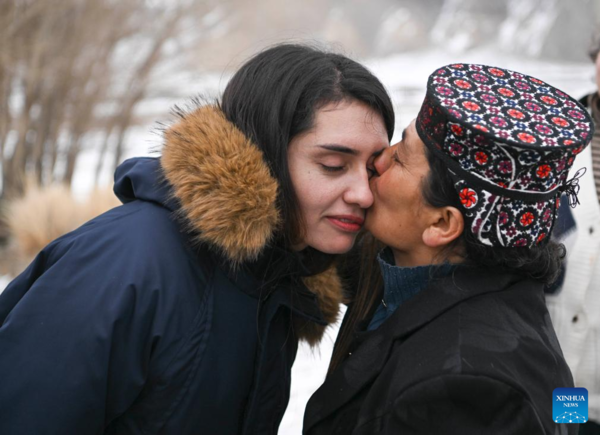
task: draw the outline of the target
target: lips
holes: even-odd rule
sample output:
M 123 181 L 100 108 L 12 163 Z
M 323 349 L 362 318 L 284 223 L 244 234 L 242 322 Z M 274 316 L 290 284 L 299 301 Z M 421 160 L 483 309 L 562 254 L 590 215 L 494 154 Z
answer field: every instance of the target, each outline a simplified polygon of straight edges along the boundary
M 335 226 L 340 229 L 344 231 L 351 232 L 358 232 L 362 227 L 364 223 L 364 219 L 363 218 L 351 215 L 338 215 L 336 216 L 328 216 L 327 219 Z

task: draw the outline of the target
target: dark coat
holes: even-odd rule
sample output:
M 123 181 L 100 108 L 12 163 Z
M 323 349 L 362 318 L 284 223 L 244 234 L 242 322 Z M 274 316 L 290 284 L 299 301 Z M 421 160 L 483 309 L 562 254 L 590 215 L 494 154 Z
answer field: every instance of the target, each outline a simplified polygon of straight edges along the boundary
M 288 402 L 291 370 L 300 338 L 316 344 L 326 324 L 335 318 L 341 291 L 335 274 L 329 271 L 313 277 L 300 256 L 268 245 L 280 217 L 275 205 L 276 187 L 258 149 L 231 126 L 217 110 L 205 107 L 187 116 L 169 131 L 161 159 L 143 158 L 126 161 L 116 172 L 115 192 L 125 203 L 49 244 L 25 271 L 12 282 L 0 296 L 0 434 L 13 435 L 159 434 L 188 435 L 211 434 L 275 434 Z
M 430 286 L 402 305 L 377 330 L 357 333 L 350 355 L 328 378 L 307 404 L 303 433 L 310 435 L 425 434 L 429 435 L 458 434 L 575 434 L 579 425 L 557 425 L 552 420 L 552 393 L 556 387 L 573 387 L 572 376 L 559 347 L 544 301 L 543 285 L 520 277 L 471 267 L 460 267 L 454 275 L 432 282 Z

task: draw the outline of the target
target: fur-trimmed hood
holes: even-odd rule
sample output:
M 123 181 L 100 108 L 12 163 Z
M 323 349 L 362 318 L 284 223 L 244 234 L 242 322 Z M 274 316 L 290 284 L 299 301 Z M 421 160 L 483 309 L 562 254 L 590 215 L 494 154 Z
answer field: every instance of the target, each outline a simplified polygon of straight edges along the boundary
M 281 214 L 277 207 L 278 182 L 271 174 L 260 150 L 233 124 L 226 119 L 224 114 L 217 106 L 205 105 L 186 113 L 179 113 L 180 119 L 166 131 L 164 147 L 160 161 L 165 177 L 171 186 L 180 206 L 180 211 L 197 241 L 216 248 L 235 265 L 256 259 L 273 238 L 281 223 Z M 340 279 L 333 268 L 319 275 L 304 278 L 304 283 L 316 296 L 324 319 L 329 323 L 336 321 L 342 297 Z M 325 327 L 312 322 L 298 326 L 300 337 L 315 345 L 322 336 Z

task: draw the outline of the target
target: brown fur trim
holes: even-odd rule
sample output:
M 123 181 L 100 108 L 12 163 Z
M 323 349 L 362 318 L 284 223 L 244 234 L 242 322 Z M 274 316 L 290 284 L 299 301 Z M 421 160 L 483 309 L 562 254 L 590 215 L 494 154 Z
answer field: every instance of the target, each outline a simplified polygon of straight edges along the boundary
M 181 120 L 166 131 L 166 140 L 161 159 L 161 164 L 166 178 L 173 187 L 175 195 L 181 204 L 184 215 L 192 229 L 197 233 L 197 242 L 204 242 L 217 247 L 235 264 L 256 258 L 272 237 L 280 224 L 280 216 L 276 203 L 278 184 L 271 174 L 258 147 L 246 138 L 244 134 L 228 121 L 219 107 L 207 105 L 181 116 Z M 304 278 L 305 285 L 315 294 L 326 321 L 331 324 L 337 320 L 342 293 L 340 280 L 334 266 L 323 273 L 312 277 Z M 326 327 L 300 318 L 296 316 L 294 322 L 298 337 L 314 346 L 321 340 Z
M 341 281 L 334 265 L 327 270 L 319 275 L 303 278 L 303 280 L 308 289 L 316 295 L 322 314 L 328 325 L 336 322 L 339 314 L 340 304 L 343 298 Z M 294 324 L 298 337 L 313 347 L 319 343 L 323 336 L 327 326 L 304 320 L 296 316 Z
M 222 111 L 215 106 L 206 105 L 182 116 L 181 120 L 166 131 L 166 141 L 161 159 L 161 164 L 165 174 L 182 206 L 183 211 L 191 227 L 197 234 L 197 240 L 217 247 L 235 264 L 257 257 L 273 235 L 280 222 L 280 216 L 276 204 L 278 184 L 271 174 L 259 149 L 238 129 L 226 119 Z

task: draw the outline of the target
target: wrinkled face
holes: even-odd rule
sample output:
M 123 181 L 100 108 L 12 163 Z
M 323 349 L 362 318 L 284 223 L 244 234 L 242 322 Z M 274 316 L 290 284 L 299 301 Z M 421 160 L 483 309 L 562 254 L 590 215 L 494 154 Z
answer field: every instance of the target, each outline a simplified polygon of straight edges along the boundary
M 357 233 L 363 226 L 366 209 L 372 205 L 373 199 L 369 186 L 369 180 L 374 157 L 389 146 L 385 125 L 381 116 L 364 104 L 350 100 L 325 105 L 316 112 L 314 125 L 312 129 L 296 136 L 290 143 L 288 151 L 288 163 L 292 182 L 298 199 L 305 228 L 303 241 L 295 249 L 299 250 L 309 246 L 326 253 L 335 254 L 347 252 L 353 245 Z
M 365 226 L 377 239 L 393 249 L 397 264 L 399 258 L 403 258 L 399 265 L 407 266 L 418 265 L 416 260 L 426 251 L 422 238 L 423 233 L 430 223 L 429 212 L 433 209 L 424 202 L 421 191 L 423 181 L 429 173 L 429 166 L 425 153 L 425 146 L 417 134 L 414 121 L 404 130 L 402 141 L 387 149 L 375 159 L 374 165 L 378 175 L 374 176 L 370 183 L 375 204 L 368 210 Z M 429 264 L 428 258 L 423 264 Z

